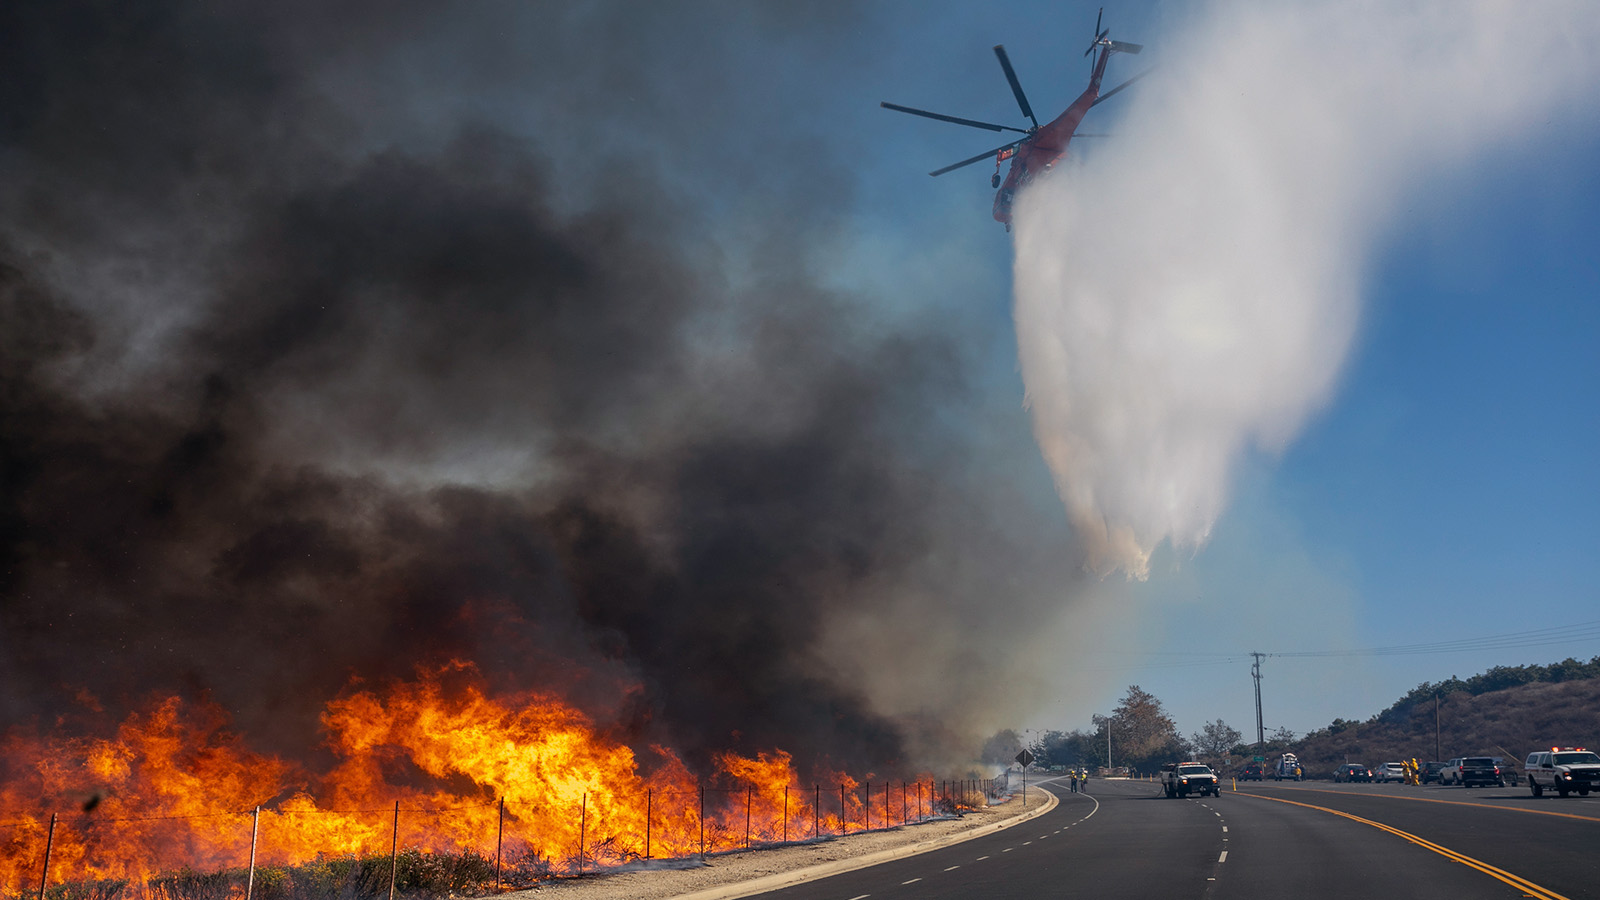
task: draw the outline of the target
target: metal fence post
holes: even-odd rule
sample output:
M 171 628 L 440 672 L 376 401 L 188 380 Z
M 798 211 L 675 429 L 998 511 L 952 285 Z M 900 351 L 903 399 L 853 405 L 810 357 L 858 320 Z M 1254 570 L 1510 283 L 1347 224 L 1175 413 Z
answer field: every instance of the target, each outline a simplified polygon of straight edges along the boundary
M 702 785 L 699 790 L 699 820 L 700 842 L 700 853 L 703 863 L 705 858 L 705 789 Z
M 502 879 L 502 864 L 504 817 L 505 803 L 503 795 L 499 800 L 496 857 L 496 892 L 501 891 Z
M 396 800 L 394 810 L 391 855 L 391 878 L 389 888 L 389 900 L 394 900 L 396 886 L 397 870 L 398 823 L 400 803 Z
M 57 821 L 57 813 L 52 813 L 47 837 L 47 841 L 44 855 L 39 893 L 39 900 L 44 900 L 45 891 L 47 882 L 50 857 L 53 844 L 53 836 Z
M 651 835 L 651 820 L 653 809 L 653 789 L 647 789 L 647 807 L 646 824 L 645 847 L 645 859 L 651 859 L 651 849 L 650 845 Z
M 586 840 L 586 817 L 587 793 L 585 792 L 582 796 L 580 816 L 580 839 L 578 847 L 578 852 L 577 863 L 579 876 L 583 873 L 584 857 L 584 847 Z
M 254 808 L 250 857 L 247 884 L 246 900 L 252 900 L 253 894 L 253 883 L 256 866 L 259 826 L 259 820 L 260 806 Z
M 814 784 L 814 802 L 813 806 L 814 818 L 814 825 L 813 838 L 819 837 L 820 833 L 820 783 Z
M 745 848 L 749 849 L 751 841 L 751 811 L 753 796 L 753 785 L 747 785 L 746 824 Z
M 840 821 L 841 819 L 840 833 L 843 834 L 847 833 L 847 826 L 848 822 L 846 813 L 847 809 L 846 798 L 846 789 L 845 785 L 841 783 L 840 788 L 841 812 Z

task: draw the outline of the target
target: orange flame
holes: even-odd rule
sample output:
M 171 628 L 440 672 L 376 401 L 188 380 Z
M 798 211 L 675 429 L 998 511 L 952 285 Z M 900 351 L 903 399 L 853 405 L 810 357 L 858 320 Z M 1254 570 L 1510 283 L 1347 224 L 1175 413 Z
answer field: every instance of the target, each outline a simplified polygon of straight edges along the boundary
M 787 752 L 716 755 L 714 776 L 701 784 L 671 750 L 654 746 L 645 766 L 628 746 L 603 734 L 587 716 L 557 698 L 532 691 L 503 699 L 488 696 L 470 664 L 459 663 L 383 692 L 357 690 L 327 704 L 322 720 L 338 765 L 316 778 L 289 762 L 250 751 L 216 708 L 170 698 L 125 719 L 112 739 L 8 739 L 0 748 L 7 783 L 0 787 L 0 892 L 19 894 L 38 890 L 51 811 L 63 812 L 50 845 L 50 884 L 95 879 L 144 879 L 183 867 L 205 870 L 244 866 L 249 860 L 254 812 L 259 805 L 258 864 L 291 865 L 331 855 L 388 853 L 393 846 L 430 852 L 475 852 L 537 861 L 552 871 L 575 871 L 649 857 L 670 857 L 850 830 L 908 817 L 909 806 L 885 798 L 866 810 L 855 779 L 829 772 L 829 786 L 803 785 Z

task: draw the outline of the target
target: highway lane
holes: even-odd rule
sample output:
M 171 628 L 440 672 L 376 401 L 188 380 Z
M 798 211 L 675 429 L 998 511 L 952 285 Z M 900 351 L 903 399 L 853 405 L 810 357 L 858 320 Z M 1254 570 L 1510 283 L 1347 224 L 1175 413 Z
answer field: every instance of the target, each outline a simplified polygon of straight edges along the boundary
M 1474 788 L 1388 784 L 1267 783 L 1240 785 L 1239 801 L 1284 806 L 1283 800 L 1323 807 L 1377 821 L 1527 879 L 1568 898 L 1600 897 L 1600 796 L 1534 799 L 1526 787 Z
M 1525 870 L 1511 850 L 1490 854 L 1492 839 L 1471 845 L 1494 859 L 1445 844 L 1478 833 L 1499 832 L 1506 810 L 1417 802 L 1347 790 L 1313 793 L 1307 787 L 1249 786 L 1238 796 L 1225 789 L 1221 798 L 1166 799 L 1148 782 L 1091 781 L 1089 794 L 1071 794 L 1058 785 L 1047 786 L 1062 802 L 1048 814 L 997 833 L 916 856 L 760 895 L 787 900 L 921 900 L 925 898 L 1050 897 L 1142 898 L 1192 897 L 1204 900 L 1237 900 L 1284 897 L 1355 898 L 1390 896 L 1463 900 L 1467 898 L 1600 897 L 1582 862 L 1561 862 L 1563 891 L 1547 892 L 1556 879 Z M 1390 831 L 1327 810 L 1337 810 L 1387 823 L 1400 832 L 1429 831 L 1437 850 Z M 1596 823 L 1568 818 L 1574 840 Z M 1522 814 L 1528 824 L 1559 821 L 1557 817 Z M 1444 853 L 1450 849 L 1484 861 L 1484 867 Z

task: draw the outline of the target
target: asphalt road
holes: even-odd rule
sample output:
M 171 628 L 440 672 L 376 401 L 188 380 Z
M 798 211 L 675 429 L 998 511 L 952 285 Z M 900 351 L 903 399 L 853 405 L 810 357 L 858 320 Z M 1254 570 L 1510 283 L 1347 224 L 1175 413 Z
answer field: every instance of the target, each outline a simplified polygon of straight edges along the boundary
M 1278 898 L 1546 898 L 1600 898 L 1600 797 L 1534 800 L 1525 788 L 1485 789 L 1322 783 L 1225 785 L 1220 798 L 1165 799 L 1150 782 L 1091 781 L 1089 794 L 1071 794 L 1062 784 L 1044 783 L 1061 801 L 1050 813 L 999 832 L 931 852 L 760 895 L 787 900 L 917 900 L 924 898 L 1202 898 L 1220 900 Z

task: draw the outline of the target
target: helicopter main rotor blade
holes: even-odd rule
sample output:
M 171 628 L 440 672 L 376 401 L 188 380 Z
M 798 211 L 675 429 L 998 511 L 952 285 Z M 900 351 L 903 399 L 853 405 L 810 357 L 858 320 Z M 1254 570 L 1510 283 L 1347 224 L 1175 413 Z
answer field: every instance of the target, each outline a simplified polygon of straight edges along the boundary
M 946 122 L 978 128 L 996 132 L 1011 131 L 1028 135 L 1028 130 L 945 115 L 885 102 L 881 102 L 880 107 Z
M 991 158 L 1004 151 L 1023 143 L 1024 139 L 1010 143 L 929 173 L 932 176 L 938 176 L 963 167 Z
M 1157 67 L 1152 67 L 1128 80 L 1102 95 L 1090 104 L 1091 108 L 1108 99 L 1148 75 L 1155 71 Z
M 995 45 L 994 51 L 1004 71 L 1006 77 L 1024 115 L 1031 120 L 1035 129 L 1040 127 L 1038 122 L 1025 96 L 1004 48 L 1003 45 Z

